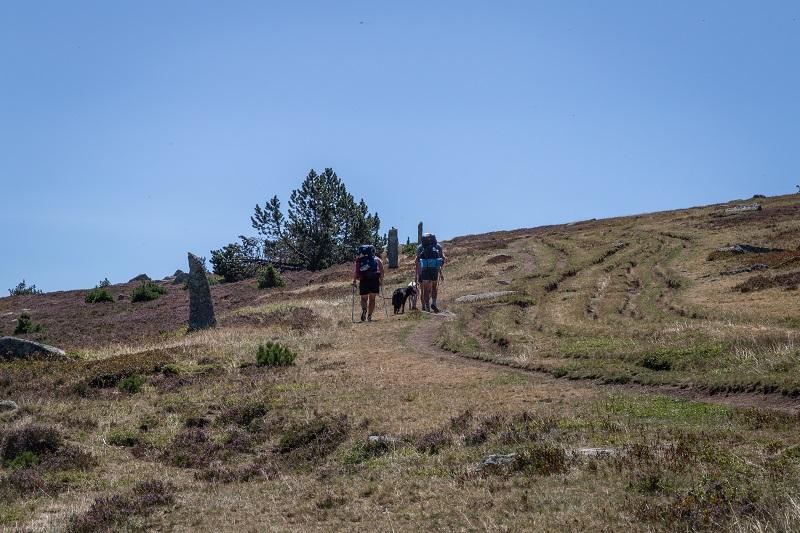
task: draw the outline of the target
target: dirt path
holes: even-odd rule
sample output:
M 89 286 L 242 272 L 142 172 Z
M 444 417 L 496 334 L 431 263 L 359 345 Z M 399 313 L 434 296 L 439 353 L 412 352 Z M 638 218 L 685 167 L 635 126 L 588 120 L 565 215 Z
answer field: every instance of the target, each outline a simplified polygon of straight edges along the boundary
M 408 344 L 417 354 L 427 357 L 432 357 L 453 363 L 457 367 L 489 367 L 505 373 L 511 372 L 524 377 L 533 385 L 537 384 L 575 389 L 594 389 L 601 388 L 607 390 L 634 393 L 663 395 L 681 399 L 739 408 L 758 408 L 793 414 L 800 414 L 800 400 L 777 394 L 745 393 L 710 394 L 702 390 L 688 389 L 672 386 L 647 386 L 635 384 L 620 385 L 599 383 L 591 380 L 572 380 L 555 377 L 548 373 L 515 366 L 513 364 L 493 359 L 491 355 L 484 357 L 474 357 L 459 353 L 454 353 L 440 348 L 436 344 L 440 329 L 445 321 L 452 320 L 454 317 L 432 317 L 428 320 L 422 320 L 408 339 Z

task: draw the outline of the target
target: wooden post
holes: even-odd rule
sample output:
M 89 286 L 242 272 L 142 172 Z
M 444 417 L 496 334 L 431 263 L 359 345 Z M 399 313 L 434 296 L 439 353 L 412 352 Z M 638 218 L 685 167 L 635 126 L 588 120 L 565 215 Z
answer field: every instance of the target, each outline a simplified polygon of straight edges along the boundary
M 420 245 L 422 244 L 423 227 L 423 223 L 421 222 L 419 222 L 418 227 L 418 239 L 417 244 Z

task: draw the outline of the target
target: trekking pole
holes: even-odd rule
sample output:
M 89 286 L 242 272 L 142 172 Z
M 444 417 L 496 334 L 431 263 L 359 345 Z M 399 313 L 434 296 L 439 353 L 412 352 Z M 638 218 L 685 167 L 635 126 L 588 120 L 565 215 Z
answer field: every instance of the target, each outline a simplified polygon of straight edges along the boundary
M 354 284 L 352 287 L 352 296 L 351 317 L 351 322 L 355 324 L 354 314 L 355 298 L 355 294 L 356 288 Z
M 380 289 L 380 294 L 383 301 L 383 305 L 387 320 L 388 320 L 389 316 L 388 314 L 388 310 L 386 306 L 386 299 L 383 293 L 383 285 L 381 282 Z

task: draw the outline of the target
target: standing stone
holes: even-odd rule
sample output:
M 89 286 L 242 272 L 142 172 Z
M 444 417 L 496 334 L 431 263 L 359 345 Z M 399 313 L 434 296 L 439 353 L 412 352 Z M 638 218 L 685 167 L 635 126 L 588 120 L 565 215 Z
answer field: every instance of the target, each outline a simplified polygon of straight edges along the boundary
M 398 249 L 399 245 L 398 236 L 398 230 L 393 227 L 389 230 L 388 239 L 388 256 L 389 268 L 398 268 Z
M 201 260 L 196 256 L 188 252 L 189 272 L 188 287 L 190 299 L 189 322 L 188 327 L 189 331 L 194 331 L 210 327 L 214 327 L 216 323 L 210 289 L 205 269 Z
M 420 245 L 422 244 L 423 227 L 423 223 L 421 222 L 419 222 L 418 227 L 418 239 L 417 244 Z

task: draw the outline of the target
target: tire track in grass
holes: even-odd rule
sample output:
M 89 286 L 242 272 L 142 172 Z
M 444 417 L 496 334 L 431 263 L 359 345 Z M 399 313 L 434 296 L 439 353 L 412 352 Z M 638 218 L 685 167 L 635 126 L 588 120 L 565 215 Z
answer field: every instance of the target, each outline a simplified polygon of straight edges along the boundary
M 752 408 L 769 410 L 792 414 L 800 414 L 800 399 L 792 398 L 777 393 L 734 393 L 712 394 L 702 390 L 675 386 L 653 386 L 637 384 L 609 384 L 590 379 L 557 378 L 548 371 L 515 361 L 498 357 L 489 353 L 482 353 L 473 355 L 445 350 L 439 346 L 437 342 L 444 324 L 455 319 L 455 316 L 422 320 L 407 339 L 407 345 L 415 355 L 434 358 L 452 363 L 456 367 L 489 367 L 501 372 L 512 372 L 527 379 L 533 385 L 554 385 L 562 384 L 565 388 L 578 390 L 597 389 L 627 393 L 649 394 L 667 396 L 683 400 L 714 404 L 735 408 Z

